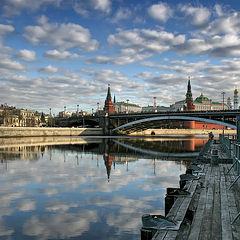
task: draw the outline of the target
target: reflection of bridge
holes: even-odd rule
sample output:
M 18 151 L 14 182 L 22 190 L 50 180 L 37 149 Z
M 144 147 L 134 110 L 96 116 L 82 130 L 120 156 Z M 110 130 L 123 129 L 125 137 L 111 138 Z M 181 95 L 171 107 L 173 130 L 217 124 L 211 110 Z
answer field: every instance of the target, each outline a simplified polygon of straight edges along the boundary
M 156 157 L 174 158 L 192 157 L 197 157 L 199 154 L 199 152 L 188 152 L 180 153 L 162 152 L 154 151 L 146 149 L 144 149 L 126 144 L 116 140 L 114 140 L 112 141 L 119 145 L 131 150 L 145 154 Z
M 113 114 L 106 116 L 100 116 L 96 115 L 88 116 L 81 116 L 69 118 L 59 119 L 55 122 L 59 126 L 92 126 L 98 126 L 102 127 L 106 135 L 118 130 L 129 133 L 132 132 L 139 131 L 151 128 L 158 128 L 160 124 L 164 121 L 196 121 L 209 123 L 216 124 L 232 128 L 236 128 L 236 120 L 237 116 L 240 116 L 240 110 L 226 110 L 224 111 L 202 111 L 180 112 L 163 112 L 141 113 L 117 114 Z

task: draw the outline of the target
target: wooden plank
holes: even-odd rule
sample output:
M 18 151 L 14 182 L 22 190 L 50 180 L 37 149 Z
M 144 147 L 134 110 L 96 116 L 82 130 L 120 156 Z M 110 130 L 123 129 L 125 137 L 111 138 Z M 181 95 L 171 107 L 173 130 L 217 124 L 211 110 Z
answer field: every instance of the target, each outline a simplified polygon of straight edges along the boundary
M 194 216 L 193 221 L 191 227 L 190 233 L 188 237 L 188 240 L 197 240 L 199 237 L 202 221 L 203 213 L 204 215 L 206 197 L 207 193 L 207 189 L 206 182 L 208 182 L 208 179 L 210 175 L 209 169 L 206 166 L 205 175 L 205 180 L 203 184 L 203 187 L 201 191 L 200 195 L 196 212 Z
M 195 191 L 198 184 L 198 180 L 196 180 L 189 182 L 189 183 L 187 191 L 191 192 L 191 196 L 181 197 L 177 198 L 177 199 L 174 203 L 173 207 L 170 210 L 167 216 L 170 220 L 175 220 L 173 221 L 179 222 L 179 227 L 180 225 L 180 224 L 183 220 L 185 216 L 190 203 L 192 199 L 193 194 Z M 172 240 L 176 238 L 178 233 L 178 231 L 176 230 L 165 230 L 167 231 L 160 230 L 154 235 L 153 239 L 156 240 Z
M 168 231 L 166 236 L 165 236 L 164 240 L 175 240 L 177 236 L 178 232 L 179 231 Z
M 218 167 L 214 167 L 215 176 L 214 183 L 214 201 L 213 205 L 212 222 L 212 226 L 211 239 L 213 240 L 217 240 L 221 239 L 221 231 L 218 231 L 222 228 L 221 223 L 221 210 L 220 191 L 220 168 Z
M 202 221 L 202 223 L 199 238 L 201 240 L 209 240 L 211 239 L 212 225 L 212 221 L 213 205 L 213 201 L 214 183 L 214 179 L 212 169 L 212 167 L 211 166 L 210 173 L 209 180 L 210 181 L 206 182 L 207 186 L 207 193 L 206 197 L 205 206 L 203 217 L 204 221 Z
M 225 239 L 232 240 L 232 231 L 230 219 L 228 203 L 226 188 L 225 178 L 224 173 L 225 172 L 221 171 L 220 189 L 221 207 L 221 214 L 222 232 L 222 239 Z M 223 165 L 223 169 L 225 168 Z
M 160 230 L 162 231 L 157 231 L 155 235 L 153 236 L 152 240 L 164 240 L 165 237 L 168 231 L 166 230 Z

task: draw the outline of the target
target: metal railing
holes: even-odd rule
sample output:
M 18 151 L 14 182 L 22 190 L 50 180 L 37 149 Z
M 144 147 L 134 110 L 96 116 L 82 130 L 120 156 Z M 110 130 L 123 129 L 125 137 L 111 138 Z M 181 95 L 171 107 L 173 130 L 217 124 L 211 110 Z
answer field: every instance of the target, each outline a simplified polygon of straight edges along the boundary
M 240 176 L 240 142 L 238 142 L 231 140 L 229 136 L 220 135 L 219 138 L 220 138 L 220 142 L 225 150 L 230 152 L 230 155 L 232 152 L 233 163 L 231 167 L 229 169 L 227 173 L 228 175 L 233 168 L 237 176 L 229 187 L 230 190 L 234 184 L 239 180 Z M 231 224 L 235 224 L 234 223 L 240 216 L 240 211 L 234 218 Z

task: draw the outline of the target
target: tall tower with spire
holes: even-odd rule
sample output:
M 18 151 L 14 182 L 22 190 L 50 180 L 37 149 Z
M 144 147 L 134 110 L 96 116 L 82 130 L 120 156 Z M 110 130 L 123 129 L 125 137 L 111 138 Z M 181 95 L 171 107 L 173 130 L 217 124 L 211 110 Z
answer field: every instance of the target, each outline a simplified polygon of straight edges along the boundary
M 194 111 L 195 109 L 195 107 L 193 103 L 193 99 L 191 89 L 190 77 L 189 76 L 188 83 L 186 97 L 186 105 L 184 109 L 186 111 Z
M 112 102 L 111 97 L 110 84 L 108 84 L 108 89 L 107 96 L 105 102 L 104 109 L 103 107 L 104 112 L 109 114 L 113 114 L 115 113 L 115 109 Z
M 238 91 L 236 87 L 235 86 L 234 95 L 234 110 L 238 109 Z

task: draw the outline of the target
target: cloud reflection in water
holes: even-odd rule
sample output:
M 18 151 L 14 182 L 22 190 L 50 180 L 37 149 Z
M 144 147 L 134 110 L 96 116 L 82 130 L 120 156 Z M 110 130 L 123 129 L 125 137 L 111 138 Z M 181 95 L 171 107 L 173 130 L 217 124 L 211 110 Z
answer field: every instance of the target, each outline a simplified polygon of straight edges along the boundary
M 109 163 L 102 155 L 78 152 L 74 150 L 68 150 L 65 145 L 64 151 L 59 147 L 55 149 L 48 149 L 37 159 L 26 158 L 8 162 L 8 168 L 0 178 L 0 240 L 10 235 L 12 239 L 19 238 L 23 239 L 27 237 L 33 239 L 66 239 L 70 238 L 85 239 L 91 239 L 96 236 L 100 239 L 133 239 L 139 238 L 139 231 L 141 224 L 141 216 L 145 213 L 162 212 L 164 208 L 163 204 L 166 187 L 178 186 L 179 176 L 184 170 L 179 168 L 179 164 L 173 161 L 165 161 L 141 158 L 126 157 L 124 161 L 120 161 L 120 156 Z M 22 232 L 16 232 L 14 223 L 17 220 Z M 110 170 L 109 180 L 107 174 L 107 166 Z

